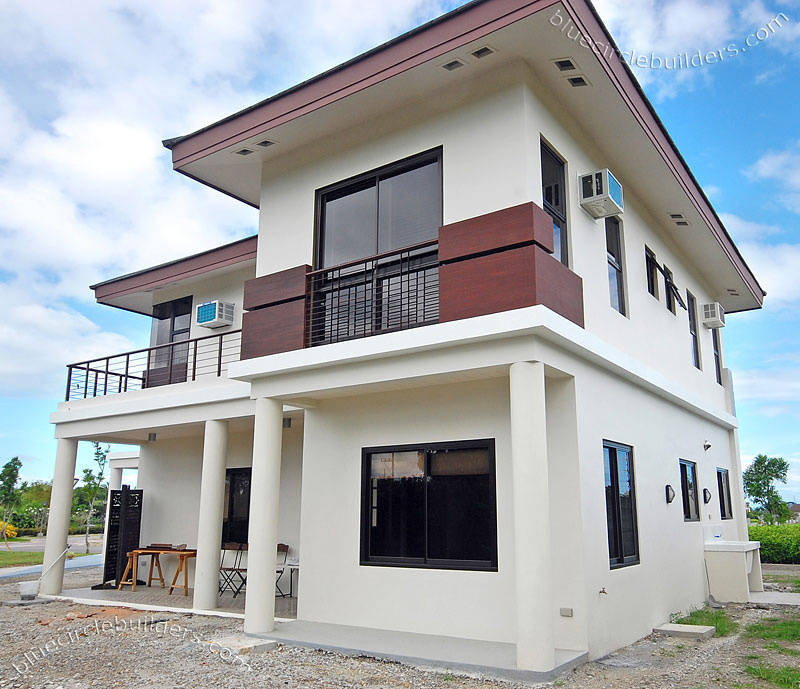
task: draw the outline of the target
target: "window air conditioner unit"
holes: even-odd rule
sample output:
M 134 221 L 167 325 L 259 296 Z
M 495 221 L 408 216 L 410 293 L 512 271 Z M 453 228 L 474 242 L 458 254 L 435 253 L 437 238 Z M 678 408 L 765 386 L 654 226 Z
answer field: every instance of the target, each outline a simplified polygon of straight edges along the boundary
M 215 328 L 233 325 L 234 321 L 235 304 L 218 300 L 213 300 L 198 305 L 196 312 L 196 321 L 199 326 L 210 328 Z
M 623 201 L 623 190 L 621 185 L 607 168 L 595 172 L 579 176 L 580 200 L 581 206 L 595 218 L 605 218 L 623 213 L 624 208 Z
M 712 303 L 703 304 L 702 311 L 703 315 L 702 320 L 704 326 L 709 329 L 721 328 L 725 326 L 725 313 L 723 307 L 717 302 Z

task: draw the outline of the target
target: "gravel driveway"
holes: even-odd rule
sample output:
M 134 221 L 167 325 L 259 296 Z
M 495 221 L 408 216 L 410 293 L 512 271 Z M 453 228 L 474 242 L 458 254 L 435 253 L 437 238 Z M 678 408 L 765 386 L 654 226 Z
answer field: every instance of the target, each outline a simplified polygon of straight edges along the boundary
M 211 647 L 209 642 L 242 632 L 239 620 L 170 613 L 147 613 L 120 608 L 102 608 L 56 602 L 25 607 L 0 606 L 0 689 L 22 688 L 77 689 L 120 687 L 140 689 L 228 689 L 249 687 L 333 687 L 429 688 L 468 689 L 500 687 L 511 689 L 520 685 L 403 666 L 399 664 L 318 651 L 280 646 L 271 652 L 247 656 L 233 656 L 223 647 Z M 767 686 L 744 672 L 744 667 L 756 658 L 800 661 L 764 648 L 766 642 L 734 636 L 702 642 L 652 637 L 636 643 L 600 662 L 590 662 L 558 680 L 555 685 L 575 689 L 650 689 L 751 686 Z M 796 614 L 800 611 L 777 611 L 731 606 L 730 615 L 744 626 L 767 616 Z M 66 573 L 66 587 L 87 586 L 97 579 L 97 570 L 73 570 Z M 17 579 L 0 583 L 0 601 L 17 598 Z

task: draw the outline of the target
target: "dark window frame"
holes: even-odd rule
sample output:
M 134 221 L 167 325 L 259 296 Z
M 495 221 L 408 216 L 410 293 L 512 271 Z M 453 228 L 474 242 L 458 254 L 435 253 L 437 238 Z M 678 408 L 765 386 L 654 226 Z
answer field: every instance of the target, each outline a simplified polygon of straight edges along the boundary
M 611 307 L 623 316 L 627 315 L 625 282 L 623 269 L 624 257 L 621 223 L 617 217 L 612 216 L 605 218 L 605 226 L 607 250 L 607 259 L 609 271 L 608 277 Z M 612 284 L 612 271 L 616 288 L 618 305 L 614 304 Z M 616 243 L 616 247 L 609 246 L 609 230 L 613 234 L 612 239 Z M 619 255 L 615 256 L 614 249 Z
M 440 196 L 439 201 L 439 227 L 443 221 L 444 188 L 443 183 L 443 147 L 440 146 L 365 172 L 316 190 L 315 195 L 314 261 L 314 269 L 334 267 L 324 265 L 324 250 L 325 203 L 328 196 L 343 197 L 367 187 L 372 183 L 377 186 L 381 179 L 394 177 L 435 162 L 438 166 Z M 352 259 L 354 261 L 369 258 L 373 255 L 378 255 L 378 239 L 376 235 L 376 253 Z M 376 199 L 376 233 L 378 229 L 377 221 L 380 211 Z M 396 247 L 397 252 L 405 247 Z
M 495 439 L 485 439 L 445 442 L 423 443 L 370 447 L 362 448 L 361 487 L 361 530 L 359 563 L 363 566 L 382 566 L 427 569 L 483 571 L 494 572 L 498 571 L 497 539 L 497 492 Z M 488 454 L 492 495 L 494 500 L 494 535 L 492 557 L 488 564 L 478 561 L 446 560 L 421 558 L 370 556 L 370 533 L 372 512 L 370 458 L 371 454 L 399 452 L 424 451 L 426 455 L 425 466 L 425 522 L 423 527 L 427 533 L 427 487 L 430 463 L 430 453 L 445 450 L 486 448 Z
M 698 330 L 697 307 L 697 301 L 693 294 L 687 288 L 686 293 L 687 310 L 692 349 L 692 356 L 693 364 L 698 370 L 702 370 L 701 354 Z
M 684 517 L 684 522 L 700 522 L 699 494 L 697 471 L 697 463 L 689 460 L 679 459 L 680 473 L 680 480 Z M 693 488 L 690 490 L 688 483 L 688 475 L 691 470 Z
M 647 286 L 648 293 L 659 301 L 658 280 L 658 272 L 660 271 L 660 267 L 657 262 L 656 255 L 649 247 L 645 246 L 645 259 Z
M 544 179 L 544 170 L 545 158 L 548 158 L 560 168 L 560 179 L 557 184 L 560 203 L 555 204 L 548 202 L 543 180 L 542 196 L 543 200 L 543 209 L 551 216 L 554 226 L 554 245 L 560 246 L 561 252 L 560 256 L 553 254 L 555 258 L 568 267 L 570 254 L 569 247 L 567 225 L 567 195 L 566 172 L 566 161 L 560 156 L 542 139 L 540 145 L 540 169 Z M 555 227 L 559 229 L 559 241 L 555 242 Z
M 231 468 L 226 470 L 225 489 L 227 497 L 227 503 L 224 507 L 225 511 L 224 513 L 222 533 L 222 544 L 234 542 L 241 543 L 248 543 L 249 523 L 245 528 L 244 538 L 241 540 L 232 539 L 230 532 L 231 524 L 234 511 L 234 495 L 230 488 L 234 482 L 234 477 L 239 476 L 247 476 L 250 478 L 249 493 L 247 501 L 248 505 L 248 518 L 249 512 L 250 501 L 252 494 L 252 467 L 242 467 L 240 468 Z
M 716 471 L 719 503 L 720 507 L 721 520 L 733 520 L 733 514 L 730 487 L 729 471 L 723 468 L 717 467 Z
M 662 268 L 662 273 L 664 277 L 665 284 L 666 302 L 667 309 L 672 313 L 676 315 L 676 303 L 686 310 L 687 308 L 674 281 L 674 276 L 671 270 L 665 265 Z
M 721 347 L 719 329 L 713 327 L 712 332 L 712 344 L 714 357 L 716 381 L 719 385 L 723 385 L 722 376 Z
M 605 439 L 603 443 L 604 459 L 605 464 L 605 451 L 609 449 L 609 456 L 613 455 L 612 460 L 609 466 L 614 500 L 613 514 L 608 513 L 608 502 L 606 498 L 606 509 L 610 570 L 641 564 L 638 534 L 638 511 L 636 499 L 635 476 L 633 447 Z M 622 511 L 620 504 L 620 494 L 617 451 L 621 449 L 628 453 L 629 461 L 628 469 L 630 478 L 632 510 L 632 521 L 631 528 L 633 533 L 635 554 L 625 556 L 622 551 L 623 536 Z M 611 552 L 611 529 L 613 529 L 618 550 L 616 553 Z

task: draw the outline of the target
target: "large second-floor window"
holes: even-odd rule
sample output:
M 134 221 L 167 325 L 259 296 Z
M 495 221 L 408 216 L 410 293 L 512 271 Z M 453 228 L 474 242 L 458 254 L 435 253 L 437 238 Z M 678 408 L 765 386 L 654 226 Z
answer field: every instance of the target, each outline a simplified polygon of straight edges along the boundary
M 567 224 L 566 203 L 565 164 L 548 146 L 541 143 L 541 161 L 543 196 L 543 207 L 550 215 L 553 221 L 554 243 L 554 256 L 564 264 L 568 266 Z
M 712 329 L 712 340 L 714 357 L 716 382 L 721 385 L 722 383 L 722 373 L 721 350 L 719 330 L 715 328 L 716 329 Z
M 701 369 L 700 347 L 698 333 L 697 309 L 696 298 L 687 289 L 687 309 L 688 313 L 689 329 L 691 340 L 693 364 L 696 368 Z
M 333 266 L 410 246 L 437 238 L 442 221 L 442 188 L 441 149 L 413 157 L 318 191 L 318 241 L 316 261 L 319 268 Z

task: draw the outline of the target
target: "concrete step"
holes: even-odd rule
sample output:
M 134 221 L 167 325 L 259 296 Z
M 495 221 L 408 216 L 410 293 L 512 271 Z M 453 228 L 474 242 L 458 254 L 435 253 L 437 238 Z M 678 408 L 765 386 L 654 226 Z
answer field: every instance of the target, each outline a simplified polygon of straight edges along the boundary
M 660 627 L 654 628 L 653 632 L 656 633 L 675 637 L 697 639 L 708 639 L 714 636 L 715 632 L 715 627 L 711 626 L 680 624 L 675 624 L 671 623 L 662 625 Z

